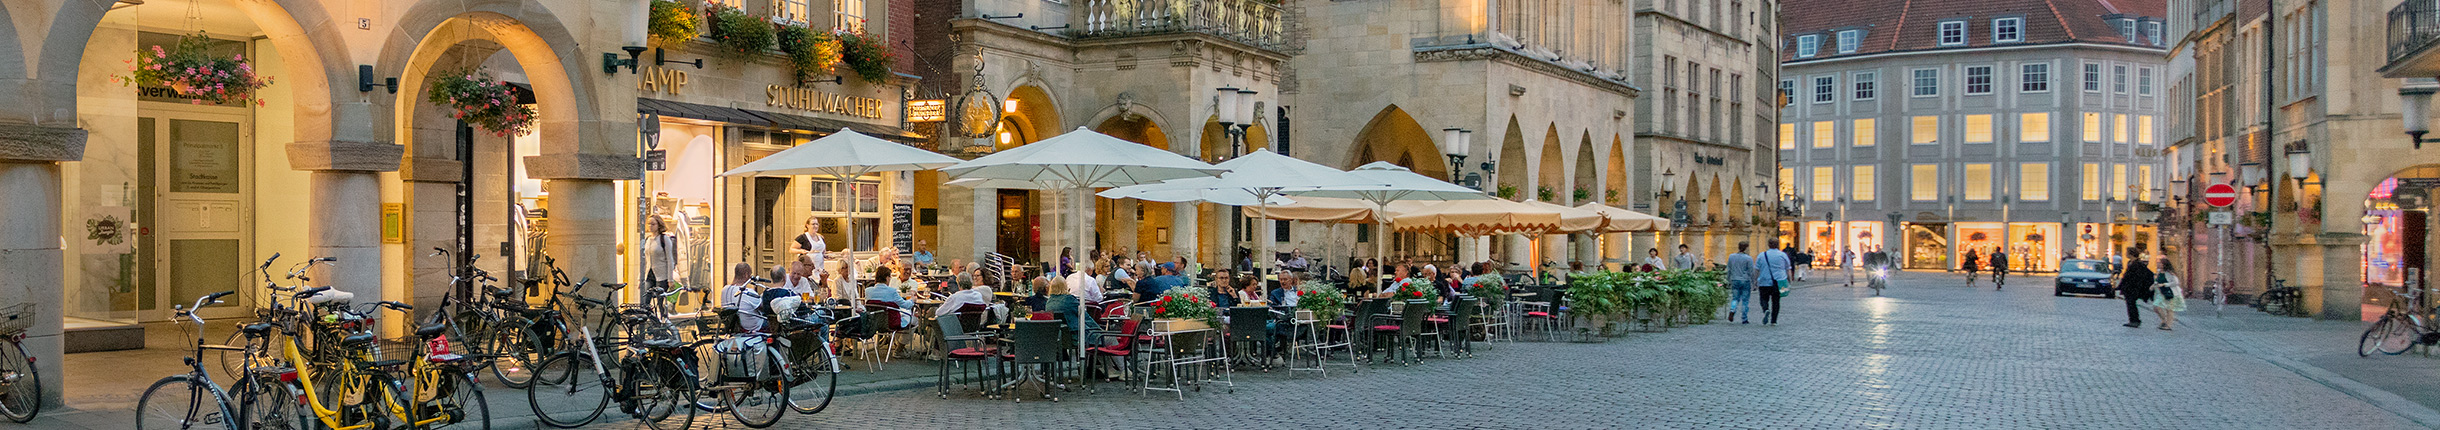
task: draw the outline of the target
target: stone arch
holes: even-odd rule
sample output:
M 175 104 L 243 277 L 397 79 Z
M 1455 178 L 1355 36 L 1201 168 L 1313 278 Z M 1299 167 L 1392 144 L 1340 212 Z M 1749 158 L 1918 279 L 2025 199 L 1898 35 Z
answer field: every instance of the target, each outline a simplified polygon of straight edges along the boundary
M 1059 103 L 1055 96 L 1032 83 L 1014 86 L 1005 99 L 1017 101 L 1015 112 L 1009 112 L 1003 107 L 994 107 L 1002 110 L 1004 121 L 1014 121 L 1008 128 L 1015 132 L 1016 136 L 1007 145 L 1011 147 L 1033 142 L 1063 133 L 1065 129 L 1058 112 Z
M 545 155 L 632 155 L 632 148 L 616 147 L 594 124 L 601 120 L 594 98 L 578 84 L 586 75 L 581 61 L 561 62 L 558 52 L 578 52 L 577 41 L 566 26 L 541 5 L 509 0 L 478 0 L 466 3 L 434 0 L 411 7 L 385 48 L 383 58 L 407 58 L 406 62 L 389 64 L 402 83 L 391 107 L 396 141 L 412 147 L 417 143 L 414 126 L 416 111 L 425 107 L 424 82 L 453 47 L 467 43 L 492 43 L 509 52 L 524 72 L 534 96 L 539 123 L 535 131 L 541 140 L 541 152 Z M 543 163 L 528 167 L 540 178 L 577 177 L 579 167 L 570 156 L 565 163 Z
M 1597 201 L 1600 196 L 1597 160 L 1599 160 L 1598 154 L 1594 148 L 1589 131 L 1581 134 L 1575 155 L 1575 170 L 1572 174 L 1570 189 L 1566 191 L 1569 195 L 1560 200 L 1571 206 Z M 1574 190 L 1583 190 L 1585 195 L 1580 198 L 1574 195 Z
M 1502 138 L 1502 143 L 1493 156 L 1497 168 L 1495 186 L 1485 187 L 1496 194 L 1506 187 L 1513 187 L 1514 195 L 1500 197 L 1514 199 L 1529 198 L 1531 194 L 1526 156 L 1524 135 L 1516 118 L 1511 115 Z
M 1721 187 L 1723 182 L 1717 174 L 1711 174 L 1708 186 L 1704 191 L 1702 199 L 1703 204 L 1703 213 L 1711 225 L 1717 227 L 1728 221 L 1727 202 L 1725 195 Z
M 228 1 L 264 33 L 267 41 L 277 50 L 290 73 L 277 77 L 278 84 L 293 92 L 290 103 L 295 103 L 295 140 L 301 142 L 322 142 L 330 140 L 343 121 L 333 115 L 334 94 L 329 83 L 340 73 L 353 74 L 343 42 L 319 39 L 310 35 L 339 33 L 319 2 L 310 0 Z M 0 58 L 15 58 L 34 63 L 0 61 L 0 79 L 37 77 L 38 92 L 47 96 L 28 99 L 32 123 L 72 126 L 77 118 L 77 79 L 85 70 L 80 70 L 81 59 L 92 37 L 114 2 L 62 2 L 49 29 L 43 29 L 42 58 L 26 58 L 17 31 L 0 31 Z M 9 8 L 0 5 L 0 26 L 12 23 Z M 302 167 L 327 163 L 303 163 Z
M 1130 250 L 1167 249 L 1156 234 L 1159 228 L 1168 227 L 1173 213 L 1171 205 L 1158 203 L 1148 204 L 1139 200 L 1093 197 L 1095 227 L 1093 232 L 1099 236 L 1088 249 L 1116 250 L 1123 248 Z M 1159 117 L 1137 114 L 1138 106 L 1123 111 L 1113 110 L 1091 122 L 1094 131 L 1124 140 L 1170 151 L 1172 145 Z
M 1628 170 L 1626 162 L 1626 148 L 1622 139 L 1614 135 L 1607 154 L 1605 181 L 1603 189 L 1596 198 L 1609 206 L 1619 206 L 1630 200 L 1627 180 Z
M 1529 198 L 1540 199 L 1540 191 L 1546 188 L 1551 191 L 1552 197 L 1548 200 L 1555 203 L 1565 201 L 1567 191 L 1565 155 L 1561 146 L 1561 141 L 1555 123 L 1546 127 L 1540 150 L 1537 166 L 1535 189 L 1525 191 Z
M 0 3 L 0 81 L 22 80 L 28 77 L 27 71 L 28 63 L 35 60 L 24 55 L 18 33 L 20 30 L 13 25 L 12 15 L 7 4 Z
M 1376 161 L 1387 161 L 1407 168 L 1419 174 L 1434 178 L 1447 178 L 1451 169 L 1445 156 L 1432 139 L 1432 134 L 1421 126 L 1411 115 L 1395 104 L 1384 108 L 1361 128 L 1351 146 L 1347 166 L 1357 166 Z

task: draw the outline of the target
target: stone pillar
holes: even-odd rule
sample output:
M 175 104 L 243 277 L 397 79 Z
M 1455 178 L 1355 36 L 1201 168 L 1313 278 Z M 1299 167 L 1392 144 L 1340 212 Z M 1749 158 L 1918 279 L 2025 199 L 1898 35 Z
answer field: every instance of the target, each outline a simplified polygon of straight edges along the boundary
M 384 265 L 381 240 L 381 189 L 378 173 L 364 171 L 321 170 L 310 174 L 309 219 L 307 243 L 309 256 L 337 258 L 337 266 L 320 266 L 316 280 L 340 290 L 356 294 L 360 303 L 405 299 L 384 296 L 383 269 Z
M 1194 203 L 1170 203 L 1171 222 L 1169 239 L 1172 258 L 1184 257 L 1191 261 L 1202 261 L 1206 257 L 1198 255 L 1199 245 L 1199 228 L 1198 219 L 1200 214 L 1199 205 Z M 1375 234 L 1375 240 L 1382 239 L 1381 235 Z
M 2320 252 L 2321 310 L 2317 314 L 2318 318 L 2327 320 L 2358 321 L 2362 319 L 2362 301 L 2364 296 L 2361 245 L 2366 238 L 2360 235 L 2348 234 L 2338 238 L 2324 237 L 2322 245 L 2304 249 L 2312 249 Z
M 21 346 L 34 360 L 37 374 L 53 376 L 42 379 L 43 402 L 52 405 L 61 404 L 63 348 L 62 330 L 64 282 L 61 228 L 62 195 L 60 166 L 56 162 L 29 160 L 0 160 L 0 203 L 0 219 L 9 220 L 8 228 L 0 229 L 0 272 L 9 274 L 0 278 L 0 304 L 37 303 L 36 318 Z M 74 133 L 81 147 L 83 132 L 77 129 Z M 1 159 L 12 154 L 0 153 Z
M 967 221 L 971 227 L 970 231 L 973 251 L 973 260 L 980 261 L 990 253 L 999 252 L 1001 246 L 997 242 L 999 209 L 998 188 L 973 188 L 972 192 L 970 217 Z
M 1557 262 L 1562 269 L 1571 258 L 1567 253 L 1570 235 L 1562 234 L 1550 234 L 1541 236 L 1539 260 L 1530 262 L 1538 267 L 1547 262 Z
M 623 229 L 618 220 L 621 208 L 614 181 L 597 179 L 549 179 L 543 184 L 549 195 L 546 205 L 550 218 L 546 250 L 572 280 L 590 278 L 596 283 L 619 282 L 620 234 Z
M 1503 251 L 1506 256 L 1504 263 L 1508 263 L 1512 267 L 1517 267 L 1529 270 L 1537 262 L 1531 261 L 1531 241 L 1526 236 L 1518 234 L 1501 235 L 1503 246 Z
M 1142 223 L 1136 219 L 1135 215 L 1139 209 L 1139 201 L 1134 199 L 1116 199 L 1110 201 L 1113 213 L 1109 214 L 1111 220 L 1109 231 L 1101 232 L 1108 243 L 1108 248 L 1114 252 L 1122 248 L 1128 249 L 1132 256 L 1132 250 L 1137 248 L 1139 235 L 1142 231 Z M 1097 202 L 1102 199 L 1089 200 Z

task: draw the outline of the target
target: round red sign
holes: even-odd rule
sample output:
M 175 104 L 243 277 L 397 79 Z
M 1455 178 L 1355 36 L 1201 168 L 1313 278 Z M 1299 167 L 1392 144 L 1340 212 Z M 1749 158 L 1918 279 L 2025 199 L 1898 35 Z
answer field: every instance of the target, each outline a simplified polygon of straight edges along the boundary
M 2215 207 L 2227 207 L 2233 205 L 2236 201 L 2238 194 L 2236 187 L 2223 183 L 2216 183 L 2208 186 L 2203 193 L 2204 202 Z

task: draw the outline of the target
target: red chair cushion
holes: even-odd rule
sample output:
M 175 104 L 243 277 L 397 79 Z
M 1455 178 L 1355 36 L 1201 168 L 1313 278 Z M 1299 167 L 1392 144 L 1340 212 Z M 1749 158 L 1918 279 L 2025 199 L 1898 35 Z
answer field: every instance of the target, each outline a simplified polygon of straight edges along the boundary
M 1549 313 L 1536 311 L 1537 312 L 1527 312 L 1526 315 L 1532 317 L 1550 317 Z
M 996 348 L 960 348 L 950 352 L 948 356 L 953 359 L 979 359 L 991 356 L 994 353 L 998 352 Z
M 1401 329 L 1401 326 L 1395 325 L 1379 325 L 1373 327 L 1374 330 L 1379 331 L 1397 331 Z
M 1447 318 L 1437 317 L 1431 317 L 1426 319 L 1428 322 L 1437 323 L 1446 323 L 1450 321 Z
M 1118 356 L 1126 356 L 1131 354 L 1131 350 L 1122 346 L 1112 345 L 1114 346 L 1106 346 L 1095 348 L 1091 351 L 1100 354 Z
M 1343 330 L 1349 328 L 1345 325 L 1339 324 L 1332 324 L 1327 326 L 1327 328 L 1337 330 Z

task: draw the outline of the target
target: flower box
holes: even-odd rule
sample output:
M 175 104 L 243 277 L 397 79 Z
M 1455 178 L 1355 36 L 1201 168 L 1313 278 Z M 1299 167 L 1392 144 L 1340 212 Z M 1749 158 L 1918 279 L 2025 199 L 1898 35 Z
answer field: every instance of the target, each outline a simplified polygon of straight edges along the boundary
M 1157 333 L 1174 333 L 1190 331 L 1207 330 L 1212 328 L 1206 321 L 1188 319 L 1173 319 L 1165 318 L 1152 320 L 1152 330 Z

